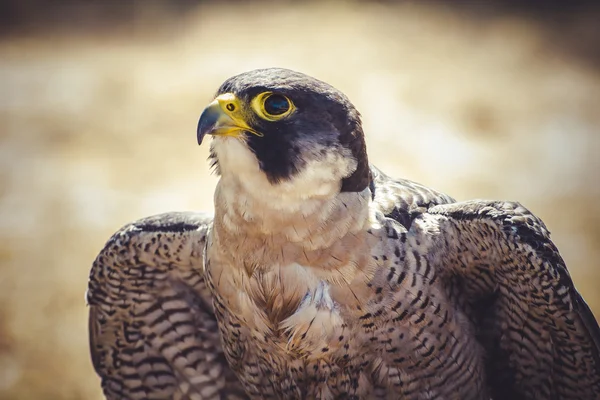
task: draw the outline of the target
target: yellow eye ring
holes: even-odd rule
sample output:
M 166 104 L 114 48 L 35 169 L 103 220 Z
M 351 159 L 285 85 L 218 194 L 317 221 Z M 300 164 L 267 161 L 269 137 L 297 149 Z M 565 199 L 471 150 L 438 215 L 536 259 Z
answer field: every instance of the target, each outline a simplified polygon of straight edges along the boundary
M 254 97 L 251 103 L 252 108 L 260 118 L 269 121 L 278 121 L 290 115 L 295 109 L 293 102 L 287 97 L 281 94 L 270 92 L 264 92 Z

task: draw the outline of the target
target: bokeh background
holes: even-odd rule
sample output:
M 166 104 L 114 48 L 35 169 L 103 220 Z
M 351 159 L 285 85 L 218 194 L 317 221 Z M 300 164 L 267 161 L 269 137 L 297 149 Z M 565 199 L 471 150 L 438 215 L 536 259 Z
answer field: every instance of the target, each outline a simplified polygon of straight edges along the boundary
M 543 1 L 413 2 L 332 1 L 310 2 L 84 1 L 12 0 L 0 5 L 0 354 L 0 399 L 100 399 L 99 382 L 89 362 L 84 294 L 90 264 L 111 233 L 130 220 L 170 210 L 211 210 L 214 181 L 206 162 L 208 146 L 196 146 L 195 129 L 198 116 L 220 83 L 231 75 L 258 67 L 281 66 L 303 71 L 328 82 L 345 92 L 362 112 L 371 160 L 391 175 L 412 179 L 446 192 L 459 199 L 482 198 L 518 200 L 542 217 L 566 260 L 576 284 L 598 316 L 600 312 L 600 44 L 600 11 L 590 2 Z

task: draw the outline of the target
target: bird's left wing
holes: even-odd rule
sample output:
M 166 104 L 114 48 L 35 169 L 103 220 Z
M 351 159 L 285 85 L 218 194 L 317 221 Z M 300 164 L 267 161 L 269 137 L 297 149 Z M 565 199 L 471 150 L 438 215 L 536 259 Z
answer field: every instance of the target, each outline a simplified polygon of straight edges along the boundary
M 493 398 L 600 399 L 600 329 L 590 310 L 574 286 L 564 262 L 541 220 L 517 203 L 505 202 L 470 201 L 435 206 L 415 219 L 407 236 L 438 276 L 437 282 L 444 285 L 450 300 L 467 313 L 486 352 L 487 375 Z
M 94 262 L 90 275 L 87 297 L 89 307 L 89 333 L 91 357 L 95 370 L 101 378 L 103 392 L 108 399 L 241 399 L 246 397 L 237 379 L 230 370 L 222 352 L 216 320 L 213 313 L 211 297 L 206 286 L 202 271 L 202 257 L 206 234 L 212 222 L 212 216 L 193 213 L 168 213 L 140 220 L 124 227 L 112 236 Z
M 385 216 L 393 219 L 401 224 L 407 229 L 409 229 L 413 220 L 424 212 L 429 208 L 436 205 L 456 202 L 453 198 L 445 194 L 415 182 L 404 179 L 395 179 L 388 176 L 371 164 L 370 169 L 372 178 L 370 187 L 377 210 L 382 212 Z

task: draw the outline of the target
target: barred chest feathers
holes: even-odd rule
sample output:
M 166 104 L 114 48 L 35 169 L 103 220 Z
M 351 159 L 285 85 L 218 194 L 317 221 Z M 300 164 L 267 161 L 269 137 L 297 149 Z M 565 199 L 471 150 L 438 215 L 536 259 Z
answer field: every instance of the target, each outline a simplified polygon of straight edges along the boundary
M 251 338 L 267 345 L 268 352 L 279 352 L 304 358 L 316 358 L 333 350 L 331 345 L 345 327 L 341 307 L 345 307 L 350 298 L 354 299 L 350 286 L 357 280 L 364 282 L 369 279 L 376 267 L 371 261 L 368 238 L 364 227 L 369 223 L 368 205 L 371 193 L 340 195 L 333 199 L 315 200 L 315 204 L 292 212 L 274 211 L 249 195 L 242 195 L 243 189 L 231 180 L 225 182 L 221 180 L 214 199 L 228 205 L 215 215 L 214 227 L 208 239 L 205 268 L 216 297 L 216 309 L 227 320 L 237 320 L 240 325 L 246 327 Z

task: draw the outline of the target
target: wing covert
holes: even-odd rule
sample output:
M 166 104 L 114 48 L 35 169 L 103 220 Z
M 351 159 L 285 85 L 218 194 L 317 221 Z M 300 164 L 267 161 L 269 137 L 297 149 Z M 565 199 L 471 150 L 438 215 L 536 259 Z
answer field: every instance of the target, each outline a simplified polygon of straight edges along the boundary
M 420 184 L 406 179 L 394 179 L 388 176 L 371 164 L 371 176 L 372 174 L 371 190 L 373 194 L 373 200 L 379 210 L 386 216 L 395 220 L 408 229 L 415 217 L 426 211 L 429 207 L 440 204 L 452 203 L 456 201 L 451 197 Z

